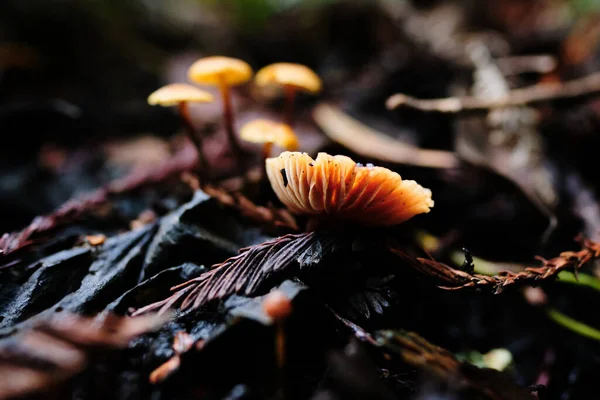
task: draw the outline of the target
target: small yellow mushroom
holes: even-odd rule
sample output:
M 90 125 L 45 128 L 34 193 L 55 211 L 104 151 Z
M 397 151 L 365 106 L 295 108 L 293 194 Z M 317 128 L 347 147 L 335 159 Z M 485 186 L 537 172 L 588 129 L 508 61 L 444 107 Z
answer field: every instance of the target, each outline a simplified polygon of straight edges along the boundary
M 189 109 L 188 105 L 190 102 L 203 103 L 212 102 L 214 99 L 211 93 L 202 90 L 191 85 L 179 83 L 173 83 L 165 86 L 157 90 L 150 95 L 147 100 L 149 105 L 159 105 L 165 107 L 177 106 L 188 136 L 196 148 L 198 156 L 200 171 L 206 171 L 207 165 L 202 148 L 202 140 L 201 136 L 197 136 L 189 114 Z
M 371 226 L 389 226 L 398 224 L 407 220 L 418 214 L 429 212 L 434 205 L 431 190 L 424 188 L 413 180 L 403 180 L 400 175 L 386 168 L 369 165 L 365 166 L 355 163 L 351 158 L 339 155 L 333 156 L 326 153 L 319 153 L 315 161 L 305 153 L 295 152 L 283 152 L 279 157 L 266 159 L 267 176 L 276 194 L 289 210 L 297 214 L 311 215 L 318 218 L 328 218 Z
M 298 139 L 292 128 L 288 125 L 264 119 L 258 119 L 247 123 L 240 129 L 240 137 L 247 142 L 264 144 L 263 153 L 263 158 L 265 159 L 270 156 L 270 153 L 274 144 L 286 150 L 292 151 L 297 150 L 299 146 Z
M 212 102 L 214 99 L 212 94 L 203 90 L 187 84 L 177 83 L 173 83 L 165 86 L 157 90 L 150 95 L 147 100 L 149 105 L 158 105 L 166 107 L 173 106 L 178 106 L 182 103 L 195 102 L 199 102 L 203 103 Z
M 188 71 L 188 76 L 191 81 L 200 84 L 218 86 L 222 97 L 224 114 L 224 120 L 229 142 L 233 150 L 239 155 L 241 150 L 234 131 L 234 123 L 230 92 L 230 87 L 244 83 L 251 79 L 253 72 L 252 68 L 245 62 L 238 59 L 221 56 L 212 56 L 200 59 L 193 64 Z
M 317 94 L 321 91 L 322 85 L 320 78 L 313 70 L 301 64 L 285 63 L 276 63 L 267 66 L 258 71 L 255 77 L 255 83 L 262 87 L 271 85 L 282 86 L 284 89 L 286 97 L 286 105 L 285 109 L 284 120 L 288 125 L 292 125 L 294 106 L 294 99 L 297 91 L 301 91 L 313 94 Z

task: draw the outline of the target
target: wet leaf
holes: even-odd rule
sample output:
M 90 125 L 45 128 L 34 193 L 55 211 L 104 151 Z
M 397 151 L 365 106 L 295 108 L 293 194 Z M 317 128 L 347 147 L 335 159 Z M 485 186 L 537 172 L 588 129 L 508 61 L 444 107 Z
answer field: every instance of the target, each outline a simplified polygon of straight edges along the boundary
M 256 229 L 244 227 L 231 216 L 227 214 L 218 201 L 201 191 L 196 191 L 192 200 L 161 219 L 157 234 L 152 240 L 145 258 L 141 279 L 146 279 L 160 271 L 165 265 L 168 267 L 188 261 L 198 261 L 204 264 L 212 264 L 228 256 L 237 252 L 239 248 L 258 243 L 267 239 Z M 188 254 L 197 254 L 199 259 L 189 258 Z

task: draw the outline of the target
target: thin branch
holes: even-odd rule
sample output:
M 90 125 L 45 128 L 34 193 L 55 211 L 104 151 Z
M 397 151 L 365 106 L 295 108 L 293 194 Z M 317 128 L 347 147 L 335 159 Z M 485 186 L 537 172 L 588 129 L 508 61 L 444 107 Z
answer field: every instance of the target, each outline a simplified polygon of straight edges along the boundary
M 338 143 L 363 156 L 389 162 L 435 168 L 453 168 L 459 164 L 459 160 L 452 152 L 439 150 L 426 150 L 399 141 L 386 134 L 377 131 L 359 122 L 343 112 L 338 108 L 328 104 L 321 104 L 313 110 L 313 116 L 316 122 L 329 138 Z
M 414 260 L 408 257 L 398 249 L 389 249 L 395 254 L 406 260 L 411 261 L 410 265 L 423 274 L 434 277 L 445 282 L 446 286 L 439 286 L 443 289 L 454 290 L 469 288 L 474 288 L 491 290 L 495 293 L 500 293 L 505 287 L 517 284 L 533 284 L 554 277 L 561 271 L 571 269 L 576 271 L 590 261 L 600 258 L 600 243 L 581 238 L 577 238 L 583 248 L 578 251 L 567 251 L 552 259 L 546 260 L 540 257 L 535 257 L 542 262 L 542 266 L 527 268 L 519 272 L 505 271 L 493 276 L 478 274 L 473 274 L 453 268 L 443 263 L 430 259 L 418 258 Z
M 487 111 L 491 109 L 528 105 L 532 103 L 547 102 L 555 100 L 600 95 L 600 72 L 591 74 L 583 78 L 563 83 L 551 84 L 541 84 L 510 91 L 507 95 L 499 98 L 457 97 L 453 97 L 437 99 L 419 99 L 402 94 L 396 94 L 387 99 L 386 105 L 388 109 L 394 109 L 402 106 L 414 108 L 423 111 L 450 113 L 456 113 L 464 111 Z

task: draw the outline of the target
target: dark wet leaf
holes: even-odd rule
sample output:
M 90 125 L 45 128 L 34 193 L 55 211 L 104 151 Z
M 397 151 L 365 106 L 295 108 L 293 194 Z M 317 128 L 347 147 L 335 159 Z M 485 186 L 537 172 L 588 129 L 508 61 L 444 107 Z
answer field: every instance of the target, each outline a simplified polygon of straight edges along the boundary
M 161 219 L 157 234 L 151 242 L 144 260 L 144 266 L 141 278 L 146 279 L 160 271 L 165 265 L 169 267 L 188 261 L 196 261 L 210 265 L 237 252 L 239 248 L 262 242 L 267 239 L 256 229 L 244 227 L 231 216 L 227 214 L 221 205 L 213 198 L 201 191 L 196 191 L 192 200 Z
M 0 325 L 4 329 L 10 328 L 16 323 L 40 313 L 39 318 L 51 317 L 53 313 L 65 311 L 84 313 L 100 312 L 113 298 L 114 294 L 129 289 L 133 283 L 137 283 L 146 247 L 155 229 L 153 224 L 139 230 L 110 238 L 99 248 L 82 247 L 59 253 L 55 256 L 49 257 L 51 263 L 37 270 L 20 289 L 18 296 L 4 307 L 7 318 Z M 58 258 L 58 263 L 52 262 Z
M 45 258 L 28 269 L 34 271 L 31 275 L 20 278 L 24 273 L 23 266 L 11 267 L 3 272 L 11 280 L 0 288 L 0 294 L 11 301 L 3 304 L 0 325 L 9 332 L 15 324 L 40 313 L 39 318 L 46 318 L 56 312 L 66 311 L 88 313 L 99 312 L 106 308 L 126 312 L 129 307 L 138 307 L 154 300 L 174 284 L 198 275 L 202 269 L 192 264 L 171 272 L 178 280 L 168 278 L 168 274 L 151 279 L 147 278 L 177 265 L 178 260 L 196 260 L 203 263 L 212 263 L 237 252 L 237 248 L 265 240 L 256 230 L 246 229 L 232 217 L 227 215 L 219 203 L 199 190 L 192 200 L 159 220 L 131 232 L 107 238 L 103 244 L 94 247 L 86 246 L 63 251 Z M 146 278 L 145 284 L 128 292 Z
M 0 327 L 7 328 L 24 319 L 45 309 L 55 303 L 61 301 L 64 297 L 78 288 L 83 278 L 87 273 L 87 268 L 81 268 L 82 264 L 90 263 L 93 258 L 92 250 L 88 248 L 75 248 L 70 250 L 66 250 L 40 260 L 36 265 L 36 270 L 24 284 L 17 283 L 3 284 L 0 289 L 3 296 L 9 301 L 2 306 L 2 314 L 3 318 L 0 322 Z
M 139 284 L 124 293 L 119 298 L 108 304 L 105 310 L 122 314 L 126 313 L 129 308 L 138 308 L 144 304 L 139 304 L 142 298 L 145 301 L 160 300 L 163 293 L 171 287 L 184 280 L 191 279 L 196 276 L 205 271 L 205 268 L 192 263 L 186 263 L 176 267 L 172 267 L 164 270 Z
M 200 387 L 228 385 L 234 386 L 236 377 L 247 373 L 245 366 L 254 361 L 246 356 L 250 354 L 261 355 L 262 369 L 256 374 L 263 374 L 262 379 L 268 382 L 272 377 L 269 372 L 275 365 L 271 352 L 274 347 L 271 327 L 274 322 L 263 312 L 262 305 L 265 296 L 250 298 L 234 295 L 218 307 L 218 312 L 191 312 L 177 316 L 178 323 L 171 322 L 151 342 L 143 337 L 137 340 L 136 347 L 141 348 L 148 346 L 162 362 L 158 364 L 151 375 L 158 382 L 164 383 L 167 388 L 174 387 L 192 376 L 197 376 L 192 383 L 187 380 L 186 387 Z M 298 301 L 301 294 L 306 292 L 306 287 L 298 282 L 285 281 L 276 289 L 282 291 L 294 303 L 294 312 L 309 317 L 309 311 L 304 304 Z M 183 335 L 192 342 L 182 352 L 174 349 L 182 328 L 189 330 Z M 239 361 L 233 364 L 219 356 L 225 348 L 237 351 Z M 212 318 L 215 322 L 210 326 L 205 322 Z M 304 320 L 301 329 L 309 329 Z M 212 382 L 218 375 L 222 378 Z M 162 347 L 161 353 L 156 351 Z M 200 316 L 204 322 L 199 321 Z
M 89 268 L 88 274 L 84 277 L 78 290 L 65 297 L 58 303 L 58 307 L 71 312 L 88 313 L 98 312 L 104 308 L 107 303 L 114 299 L 114 293 L 120 293 L 131 287 L 131 283 L 138 281 L 142 265 L 142 260 L 149 242 L 156 229 L 156 225 L 152 224 L 138 230 L 111 238 L 107 239 L 101 252 L 96 256 L 94 261 Z

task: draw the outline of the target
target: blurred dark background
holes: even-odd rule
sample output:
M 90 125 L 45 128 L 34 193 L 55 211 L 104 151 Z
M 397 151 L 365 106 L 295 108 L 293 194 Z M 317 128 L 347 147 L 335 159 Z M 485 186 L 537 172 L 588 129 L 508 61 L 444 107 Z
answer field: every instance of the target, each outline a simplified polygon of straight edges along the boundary
M 419 21 L 414 15 L 426 16 L 445 7 L 438 29 L 443 33 L 446 25 L 458 21 L 462 33 L 476 32 L 489 34 L 493 53 L 527 54 L 532 53 L 566 54 L 575 61 L 561 65 L 561 78 L 577 77 L 598 69 L 597 34 L 575 36 L 578 46 L 565 53 L 565 42 L 579 30 L 595 30 L 600 2 L 592 0 L 500 0 L 496 1 L 384 0 L 377 1 L 317 0 L 180 0 L 168 1 L 136 0 L 31 0 L 5 0 L 0 3 L 0 131 L 4 142 L 0 149 L 0 231 L 17 230 L 38 214 L 49 212 L 74 195 L 91 190 L 123 174 L 133 162 L 123 155 L 129 148 L 143 149 L 159 158 L 173 150 L 167 140 L 179 130 L 178 118 L 171 110 L 147 106 L 146 96 L 165 82 L 186 81 L 186 69 L 197 57 L 218 54 L 243 58 L 256 69 L 274 61 L 302 62 L 321 74 L 326 87 L 322 98 L 348 105 L 362 121 L 404 140 L 431 148 L 452 149 L 452 122 L 448 117 L 404 111 L 392 114 L 384 109 L 385 98 L 399 91 L 421 97 L 447 96 L 453 84 L 470 79 L 468 69 L 445 58 L 443 42 L 441 53 L 419 43 Z M 575 123 L 583 146 L 591 145 L 586 136 L 596 128 L 596 114 L 584 124 Z M 520 75 L 518 85 L 536 83 L 539 75 Z M 196 117 L 207 122 L 219 115 L 209 109 Z M 575 121 L 582 116 L 569 114 Z
M 220 54 L 243 58 L 256 68 L 275 61 L 293 61 L 307 64 L 322 72 L 327 69 L 334 76 L 336 67 L 360 69 L 376 53 L 379 9 L 369 2 L 301 1 L 202 1 L 198 0 L 156 1 L 29 1 L 7 0 L 0 3 L 0 128 L 4 142 L 0 149 L 0 189 L 2 232 L 17 229 L 39 214 L 49 212 L 77 193 L 88 191 L 122 173 L 119 168 L 103 168 L 106 152 L 105 144 L 118 139 L 151 135 L 166 138 L 177 132 L 180 123 L 172 110 L 147 106 L 147 95 L 164 83 L 186 80 L 185 70 L 197 58 L 204 55 Z M 154 141 L 149 143 L 149 151 L 156 150 Z

